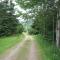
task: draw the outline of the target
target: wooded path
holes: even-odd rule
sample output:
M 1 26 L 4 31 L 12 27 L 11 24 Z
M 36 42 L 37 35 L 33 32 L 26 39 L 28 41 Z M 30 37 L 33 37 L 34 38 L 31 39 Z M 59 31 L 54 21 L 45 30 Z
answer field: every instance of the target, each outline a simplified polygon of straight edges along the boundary
M 32 36 L 28 35 L 26 35 L 24 39 L 23 37 L 23 39 L 20 43 L 13 47 L 9 49 L 1 56 L 0 55 L 0 60 L 41 60 L 41 59 L 38 54 L 38 50 L 35 42 Z

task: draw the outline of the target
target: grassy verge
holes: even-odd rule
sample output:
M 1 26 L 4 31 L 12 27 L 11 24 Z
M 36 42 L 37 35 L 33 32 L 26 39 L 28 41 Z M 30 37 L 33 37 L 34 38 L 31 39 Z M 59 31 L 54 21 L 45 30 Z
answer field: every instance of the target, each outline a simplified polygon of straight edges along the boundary
M 21 41 L 22 35 L 14 35 L 14 36 L 2 37 L 0 39 L 0 54 L 4 53 L 8 48 L 10 48 L 15 45 L 19 42 Z
M 60 49 L 59 48 L 55 48 L 57 47 L 52 43 L 47 40 L 43 39 L 45 38 L 40 35 L 35 35 L 34 38 L 35 38 L 39 48 L 40 52 L 41 53 L 42 53 L 43 60 L 60 60 Z

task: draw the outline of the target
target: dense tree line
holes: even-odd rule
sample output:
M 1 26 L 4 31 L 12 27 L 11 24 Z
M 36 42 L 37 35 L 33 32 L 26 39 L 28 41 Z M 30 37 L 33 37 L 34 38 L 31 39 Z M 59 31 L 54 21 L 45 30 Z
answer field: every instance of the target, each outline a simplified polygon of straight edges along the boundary
M 32 27 L 38 31 L 38 33 L 39 33 L 50 39 L 52 38 L 52 40 L 55 35 L 56 24 L 57 16 L 57 9 L 55 5 L 54 1 L 50 1 L 52 0 L 46 2 L 42 2 L 42 6 L 41 4 L 42 7 L 36 16 L 36 18 Z M 44 4 L 43 5 L 43 3 L 44 3 Z M 47 6 L 47 4 L 48 4 L 48 5 Z M 37 26 L 37 27 L 36 28 L 36 26 Z
M 3 0 L 5 1 L 1 1 L 0 4 L 0 36 L 6 35 L 10 35 L 15 34 L 19 32 L 21 33 L 23 30 L 22 29 L 23 27 L 20 23 L 19 25 L 19 21 L 15 18 L 17 18 L 15 14 L 14 16 L 15 11 L 14 10 L 14 3 L 13 5 L 12 0 Z M 20 26 L 19 28 L 17 27 Z
M 60 19 L 60 0 L 17 0 L 17 1 L 20 4 L 20 6 L 26 10 L 26 9 L 31 9 L 31 12 L 29 12 L 34 14 L 34 17 L 35 19 L 31 19 L 34 20 L 34 23 L 33 22 L 32 29 L 29 32 L 34 34 L 41 34 L 46 37 L 45 38 L 51 39 L 50 40 L 55 41 L 57 40 L 57 45 L 59 45 L 59 40 L 60 40 L 60 34 L 59 34 L 60 29 L 59 29 L 60 27 L 59 27 L 60 25 L 59 25 L 60 23 L 57 22 L 60 22 L 59 19 Z M 58 38 L 56 39 L 56 38 Z M 56 31 L 57 30 L 57 31 Z M 59 35 L 58 34 L 59 34 Z M 58 37 L 57 36 L 58 36 Z

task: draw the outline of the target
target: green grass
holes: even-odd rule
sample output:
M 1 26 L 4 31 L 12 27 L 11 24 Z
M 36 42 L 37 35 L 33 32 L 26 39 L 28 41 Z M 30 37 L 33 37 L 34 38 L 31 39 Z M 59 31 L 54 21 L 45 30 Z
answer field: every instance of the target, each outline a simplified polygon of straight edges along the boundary
M 5 51 L 15 45 L 22 40 L 21 37 L 22 39 L 22 35 L 18 35 L 17 33 L 17 35 L 5 37 L 0 37 L 0 54 L 4 53 Z
M 60 60 L 60 49 L 56 47 L 54 43 L 52 41 L 52 43 L 47 40 L 45 40 L 43 36 L 39 35 L 35 35 L 34 38 L 35 38 L 39 48 L 40 52 L 42 56 L 43 60 Z

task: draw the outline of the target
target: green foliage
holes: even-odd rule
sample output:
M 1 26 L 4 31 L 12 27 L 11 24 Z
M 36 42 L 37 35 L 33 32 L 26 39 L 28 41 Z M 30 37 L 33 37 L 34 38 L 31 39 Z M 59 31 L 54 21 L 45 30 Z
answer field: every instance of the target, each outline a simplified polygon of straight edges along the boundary
M 35 17 L 34 24 L 33 22 L 32 28 L 36 30 L 41 34 L 45 36 L 45 37 L 53 40 L 53 37 L 55 37 L 56 32 L 55 28 L 56 30 L 56 26 L 57 16 L 57 9 L 55 5 L 56 5 L 54 0 L 52 0 L 54 1 L 50 0 L 45 1 L 47 0 L 43 1 L 39 1 L 43 4 L 36 6 L 38 7 L 34 6 L 37 7 L 33 9 L 35 9 L 35 12 L 34 13 L 38 12 L 37 13 Z M 39 7 L 40 6 L 40 8 L 36 8 Z M 36 11 L 36 9 L 37 9 L 37 10 Z
M 55 36 L 56 38 L 56 28 L 57 20 L 60 19 L 59 12 L 60 8 L 59 10 L 60 6 L 60 1 L 58 0 L 59 1 L 53 0 L 17 0 L 17 1 L 21 7 L 25 9 L 25 10 L 30 9 L 31 9 L 32 13 L 34 14 L 31 20 L 33 20 L 33 17 L 34 19 L 35 17 L 34 22 L 32 26 L 32 29 L 28 32 L 31 33 L 35 34 L 37 30 L 38 33 L 44 35 L 47 39 L 48 37 L 50 41 L 50 39 L 53 40 L 53 39 L 56 40 Z M 58 14 L 58 18 L 57 16 Z M 30 11 L 30 13 L 31 13 L 31 12 Z M 26 16 L 26 18 L 27 18 L 27 17 Z M 28 17 L 28 19 L 29 19 L 29 18 Z
M 38 31 L 32 28 L 28 30 L 29 34 L 35 34 L 33 35 L 40 33 Z
M 52 15 L 49 15 L 49 14 L 52 14 L 52 13 L 48 13 L 48 16 L 46 16 L 46 14 L 44 16 L 39 13 L 38 15 L 36 16 L 36 19 L 33 24 L 32 27 L 33 29 L 37 30 L 41 34 L 48 38 L 50 36 L 53 38 L 53 34 L 54 34 L 55 30 L 54 30 L 54 32 L 53 32 L 53 28 L 56 29 L 55 25 L 56 25 L 56 20 L 54 20 L 54 22 L 53 22 L 53 16 Z M 53 27 L 53 24 L 54 24 L 54 27 Z M 54 18 L 55 19 L 55 18 Z M 50 39 L 50 38 L 49 39 Z
M 9 5 L 10 4 L 9 6 L 8 3 L 9 0 L 5 0 L 1 2 L 0 3 L 0 36 L 7 35 L 11 35 L 17 33 L 17 27 L 19 24 L 18 20 L 16 19 L 16 15 L 14 15 L 14 11 L 15 13 L 14 9 L 14 5 L 11 0 L 10 1 Z M 23 27 L 19 28 L 22 29 L 22 28 Z M 20 25 L 21 25 L 21 24 L 20 23 Z M 22 31 L 21 30 L 21 32 L 22 32 Z
M 0 54 L 4 53 L 5 51 L 15 45 L 20 42 L 23 35 L 17 35 L 19 34 L 11 36 L 5 37 L 1 37 L 0 40 Z
M 60 48 L 57 48 L 54 43 L 55 42 L 50 42 L 50 41 L 45 39 L 43 36 L 39 35 L 35 35 L 34 38 L 35 38 L 38 45 L 39 50 L 42 55 L 40 56 L 44 57 L 41 59 L 46 60 L 59 60 L 60 58 Z
M 56 0 L 17 0 L 17 1 L 20 5 L 22 8 L 27 9 L 31 9 L 32 13 L 36 15 L 34 15 L 35 20 L 34 18 L 34 24 L 33 22 L 32 28 L 29 32 L 30 34 L 32 31 L 34 35 L 34 31 L 36 34 L 36 31 L 41 34 L 50 39 L 51 39 L 55 36 L 56 32 L 55 28 L 56 30 L 56 28 L 57 14 L 59 5 L 58 7 L 57 3 L 60 4 L 58 2 L 60 1 L 56 2 L 54 1 Z M 33 21 L 33 16 L 32 19 Z M 26 18 L 27 18 L 27 17 L 26 16 Z M 28 17 L 28 19 L 29 19 L 29 18 Z M 30 32 L 30 31 L 31 31 L 31 32 Z
M 22 24 L 19 24 L 17 27 L 17 32 L 15 33 L 22 33 L 24 30 L 24 28 Z

